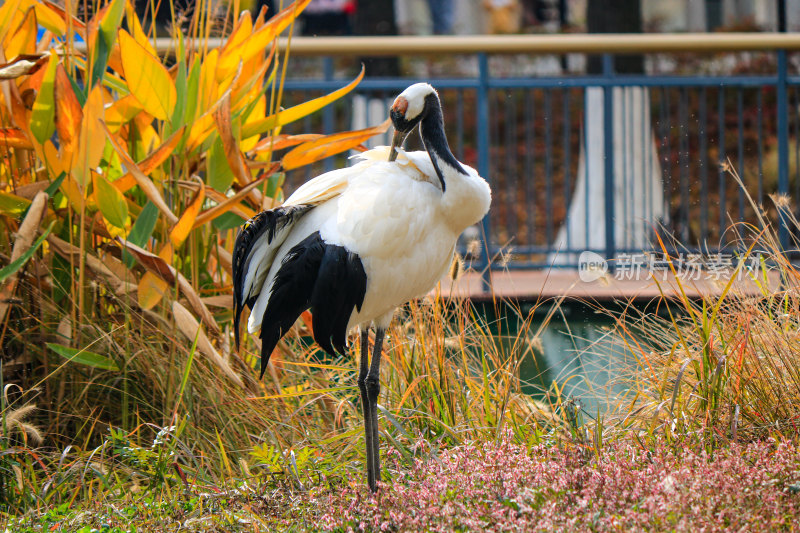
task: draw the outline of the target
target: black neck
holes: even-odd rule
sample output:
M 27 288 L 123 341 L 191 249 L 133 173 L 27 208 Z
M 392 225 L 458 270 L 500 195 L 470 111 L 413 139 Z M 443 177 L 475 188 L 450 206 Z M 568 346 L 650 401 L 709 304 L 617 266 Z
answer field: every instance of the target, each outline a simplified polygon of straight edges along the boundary
M 445 181 L 442 171 L 439 166 L 440 161 L 465 175 L 467 174 L 450 149 L 445 133 L 441 106 L 438 97 L 434 94 L 429 94 L 426 98 L 426 104 L 427 112 L 420 125 L 420 132 L 422 141 L 430 156 L 436 172 L 442 186 L 442 191 L 445 192 Z

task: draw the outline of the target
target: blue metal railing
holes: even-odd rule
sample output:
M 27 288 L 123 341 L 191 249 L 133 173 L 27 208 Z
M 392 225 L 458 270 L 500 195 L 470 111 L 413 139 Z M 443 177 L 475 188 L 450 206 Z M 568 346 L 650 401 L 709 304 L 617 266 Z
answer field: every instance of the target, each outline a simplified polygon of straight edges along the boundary
M 479 228 L 484 237 L 479 260 L 509 268 L 575 267 L 579 253 L 588 249 L 612 259 L 619 254 L 658 249 L 655 232 L 688 252 L 716 253 L 742 244 L 743 231 L 730 228 L 739 221 L 758 225 L 758 216 L 745 197 L 747 192 L 764 207 L 767 218 L 777 226 L 781 245 L 788 249 L 797 230 L 769 203 L 768 194 L 776 193 L 794 200 L 800 199 L 800 76 L 791 73 L 787 51 L 772 53 L 774 74 L 702 76 L 666 75 L 621 75 L 613 72 L 613 55 L 604 54 L 603 73 L 597 76 L 493 77 L 487 54 L 477 54 L 477 76 L 428 80 L 442 95 L 448 135 L 457 157 L 478 170 L 492 185 L 494 196 L 492 209 Z M 345 79 L 334 75 L 333 60 L 323 60 L 323 79 L 287 79 L 285 106 L 343 86 Z M 301 124 L 297 131 L 333 132 L 353 128 L 352 97 L 342 100 Z M 380 99 L 385 111 L 396 94 L 418 78 L 365 79 L 358 87 L 358 95 Z M 602 144 L 584 133 L 589 118 L 585 105 L 595 87 L 602 92 Z M 343 155 L 291 173 L 286 180 L 289 190 L 319 172 L 347 163 Z M 728 158 L 741 176 L 746 188 L 740 188 L 724 168 Z M 367 126 L 379 123 L 387 116 L 366 116 Z M 624 148 L 637 147 L 645 155 L 633 158 Z M 589 239 L 589 235 L 602 227 L 602 239 Z M 659 182 L 641 178 L 654 175 L 660 165 Z M 647 132 L 635 117 L 647 117 Z M 603 197 L 602 209 L 597 209 L 596 197 Z M 796 164 L 790 170 L 791 153 Z M 591 154 L 603 153 L 601 160 Z

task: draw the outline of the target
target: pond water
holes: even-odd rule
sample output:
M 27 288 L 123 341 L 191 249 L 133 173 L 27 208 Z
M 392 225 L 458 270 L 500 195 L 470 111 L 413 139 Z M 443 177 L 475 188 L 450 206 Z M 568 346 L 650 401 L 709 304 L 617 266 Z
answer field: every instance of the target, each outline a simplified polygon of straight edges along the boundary
M 562 399 L 574 398 L 588 415 L 605 412 L 609 406 L 616 405 L 627 391 L 626 377 L 638 364 L 637 358 L 627 347 L 624 341 L 615 331 L 615 320 L 606 312 L 599 312 L 587 305 L 575 302 L 563 302 L 555 311 L 546 325 L 536 337 L 540 327 L 546 320 L 550 309 L 543 305 L 535 310 L 532 323 L 526 332 L 525 347 L 527 352 L 520 365 L 520 376 L 523 382 L 523 391 L 538 399 L 555 399 L 558 393 Z M 508 353 L 521 333 L 522 321 L 521 315 L 527 316 L 534 306 L 523 302 L 515 309 L 506 303 L 498 302 L 497 307 L 490 303 L 474 302 L 475 310 L 484 317 L 494 338 L 503 344 L 504 353 Z M 337 361 L 320 350 L 314 353 L 319 362 L 329 363 Z M 306 350 L 314 344 L 312 336 L 301 336 L 300 341 Z M 672 313 L 680 313 L 676 308 Z
M 537 398 L 542 399 L 549 395 L 553 399 L 556 392 L 555 385 L 561 392 L 562 398 L 572 397 L 590 414 L 605 411 L 609 405 L 613 405 L 628 391 L 624 378 L 638 363 L 634 355 L 615 331 L 613 318 L 580 303 L 564 303 L 557 310 L 536 339 L 535 334 L 546 319 L 548 308 L 537 309 L 531 326 L 527 332 L 527 337 L 534 349 L 523 360 L 520 367 L 521 378 L 525 384 L 522 389 Z M 521 321 L 517 312 L 507 305 L 501 305 L 496 311 L 491 304 L 479 305 L 479 309 L 493 326 L 493 331 L 508 349 L 520 333 Z M 528 313 L 532 306 L 523 304 L 520 309 L 524 314 Z

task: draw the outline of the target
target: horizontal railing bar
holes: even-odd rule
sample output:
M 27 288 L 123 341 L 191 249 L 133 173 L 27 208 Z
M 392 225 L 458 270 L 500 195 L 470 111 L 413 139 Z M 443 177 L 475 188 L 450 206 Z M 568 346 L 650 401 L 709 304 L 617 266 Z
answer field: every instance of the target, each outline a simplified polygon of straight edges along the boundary
M 284 89 L 293 90 L 333 90 L 341 88 L 344 80 L 340 79 L 327 80 L 319 79 L 297 79 L 287 78 L 284 83 Z M 407 88 L 412 82 L 412 78 L 393 78 L 389 79 L 372 77 L 363 79 L 358 85 L 356 90 L 376 90 L 401 91 Z M 454 79 L 448 78 L 442 79 L 425 79 L 438 89 L 473 89 L 477 87 L 479 81 L 475 78 Z
M 563 88 L 576 87 L 621 87 L 634 86 L 657 87 L 714 87 L 718 86 L 731 87 L 742 87 L 773 86 L 777 84 L 777 76 L 755 76 L 749 77 L 741 76 L 731 77 L 697 76 L 692 77 L 648 75 L 649 76 L 635 76 L 591 77 L 587 76 L 558 78 L 559 77 L 537 78 L 494 78 L 489 80 L 489 87 L 497 89 L 543 87 Z M 794 81 L 800 84 L 800 76 Z
M 599 248 L 584 248 L 556 249 L 552 247 L 537 245 L 527 245 L 512 248 L 511 253 L 512 258 L 529 255 L 556 255 L 562 257 L 579 255 L 586 250 L 602 255 L 606 250 Z M 735 252 L 743 253 L 747 251 L 737 248 L 738 244 L 734 243 L 727 246 L 702 247 L 696 246 L 687 246 L 679 248 L 667 247 L 666 251 L 674 260 L 689 254 L 702 254 L 707 255 L 717 253 L 732 256 Z M 659 255 L 665 251 L 659 247 L 650 249 L 636 248 L 626 248 L 617 250 L 616 257 L 611 260 L 620 259 L 623 255 L 639 255 L 647 253 Z M 502 250 L 493 247 L 491 251 L 493 256 L 501 254 Z M 754 250 L 754 254 L 762 250 Z
M 678 52 L 697 53 L 781 50 L 800 50 L 800 32 L 784 33 L 767 32 L 759 33 L 723 33 L 587 34 L 430 36 L 378 36 L 320 37 L 292 37 L 290 54 L 309 56 L 393 56 L 473 54 L 477 53 L 502 54 L 531 53 L 535 54 L 600 53 L 673 53 Z M 155 47 L 160 52 L 175 51 L 174 40 L 165 37 L 156 39 Z M 201 43 L 210 48 L 219 47 L 222 43 L 221 39 L 211 38 Z M 285 50 L 288 38 L 279 38 L 279 50 Z
M 488 79 L 488 88 L 499 89 L 594 87 L 618 87 L 635 86 L 658 87 L 715 87 L 719 86 L 749 88 L 765 86 L 776 86 L 778 76 L 724 76 L 720 77 L 710 76 L 653 76 L 616 76 L 609 78 L 581 76 L 577 77 L 499 78 Z M 287 79 L 284 84 L 284 89 L 295 90 L 334 90 L 341 87 L 343 80 L 331 80 L 311 79 L 305 80 Z M 358 86 L 358 90 L 404 90 L 410 83 L 409 79 L 390 79 L 370 78 L 362 81 Z M 442 78 L 427 81 L 439 89 L 476 89 L 480 83 L 477 78 L 458 79 Z M 800 85 L 800 77 L 789 77 L 786 81 L 791 85 Z

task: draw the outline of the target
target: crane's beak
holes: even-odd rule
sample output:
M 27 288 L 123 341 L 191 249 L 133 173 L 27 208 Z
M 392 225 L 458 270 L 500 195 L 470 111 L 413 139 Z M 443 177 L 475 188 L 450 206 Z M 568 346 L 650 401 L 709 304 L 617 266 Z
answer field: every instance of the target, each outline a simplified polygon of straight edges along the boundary
M 400 95 L 394 101 L 390 109 L 390 113 L 393 123 L 397 117 L 404 118 L 404 117 L 409 105 L 407 100 L 404 96 Z M 398 155 L 397 148 L 399 145 L 401 148 L 406 136 L 395 128 L 390 151 L 389 162 L 395 161 Z
M 395 161 L 398 155 L 397 146 L 402 147 L 403 143 L 405 139 L 406 135 L 399 131 L 395 130 L 392 140 L 389 158 L 389 162 Z

